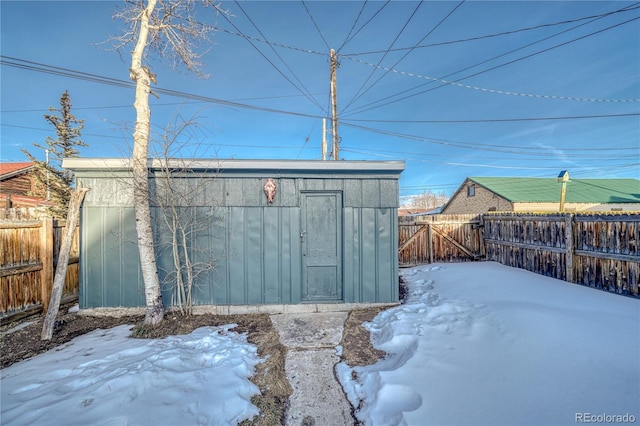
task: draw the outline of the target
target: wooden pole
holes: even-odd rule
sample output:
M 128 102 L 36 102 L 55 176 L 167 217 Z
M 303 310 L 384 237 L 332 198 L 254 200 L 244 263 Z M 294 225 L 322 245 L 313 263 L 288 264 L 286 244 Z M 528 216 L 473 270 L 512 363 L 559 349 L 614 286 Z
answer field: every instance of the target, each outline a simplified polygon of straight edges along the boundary
M 561 213 L 564 212 L 565 207 L 566 189 L 566 181 L 563 181 L 562 183 L 560 199 L 560 205 L 559 210 Z
M 339 160 L 339 146 L 338 125 L 337 102 L 336 74 L 337 64 L 337 58 L 335 50 L 331 48 L 330 53 L 330 92 L 332 107 L 332 133 L 333 155 L 333 160 Z
M 54 243 L 53 220 L 51 217 L 43 217 L 40 232 L 40 260 L 42 264 L 42 268 L 40 274 L 40 299 L 43 306 L 43 311 L 46 311 L 48 307 L 50 293 L 53 277 L 53 261 Z
M 566 274 L 565 280 L 572 283 L 575 282 L 574 277 L 573 263 L 574 251 L 574 242 L 573 219 L 573 215 L 568 213 L 565 217 L 565 244 L 566 254 L 565 256 Z
M 41 340 L 50 340 L 52 336 L 56 317 L 58 313 L 69 261 L 70 252 L 75 232 L 76 225 L 79 218 L 79 212 L 82 201 L 89 188 L 77 188 L 71 195 L 69 203 L 67 218 L 67 222 L 60 248 L 50 300 L 43 325 Z
M 327 154 L 327 150 L 326 129 L 326 120 L 324 117 L 322 120 L 322 143 L 321 148 L 322 156 L 322 160 L 326 160 Z

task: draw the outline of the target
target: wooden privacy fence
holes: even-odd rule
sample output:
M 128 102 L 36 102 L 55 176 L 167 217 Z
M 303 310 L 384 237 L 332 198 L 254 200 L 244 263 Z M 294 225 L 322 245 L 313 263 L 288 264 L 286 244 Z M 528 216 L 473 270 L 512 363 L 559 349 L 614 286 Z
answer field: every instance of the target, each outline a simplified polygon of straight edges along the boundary
M 465 261 L 485 259 L 567 281 L 636 297 L 640 297 L 640 213 L 527 214 L 521 213 L 488 213 L 483 215 L 439 215 L 419 217 L 418 221 L 401 218 L 399 222 L 399 266 L 409 266 L 423 263 Z
M 486 259 L 563 280 L 627 295 L 638 297 L 640 292 L 639 272 L 640 268 L 640 253 L 637 248 L 640 237 L 640 214 L 606 214 L 487 214 L 483 216 Z
M 46 309 L 49 302 L 58 253 L 66 221 L 53 220 L 50 216 L 38 219 L 0 220 L 0 319 L 6 319 L 28 310 Z M 63 293 L 63 302 L 78 296 L 78 228 L 76 227 Z
M 399 221 L 399 266 L 408 266 L 427 263 L 440 262 L 452 262 L 474 260 L 480 259 L 483 255 L 483 247 L 480 229 L 481 217 L 476 214 L 471 215 L 436 215 L 409 217 L 401 217 Z

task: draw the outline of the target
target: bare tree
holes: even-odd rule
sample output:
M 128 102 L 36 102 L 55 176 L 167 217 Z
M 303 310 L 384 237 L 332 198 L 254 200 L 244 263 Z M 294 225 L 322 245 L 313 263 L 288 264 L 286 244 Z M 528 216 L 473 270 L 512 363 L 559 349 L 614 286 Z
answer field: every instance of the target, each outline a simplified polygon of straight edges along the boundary
M 436 193 L 430 190 L 427 190 L 422 193 L 411 197 L 402 207 L 404 208 L 425 209 L 434 209 L 438 207 L 442 206 L 447 202 L 449 198 L 444 192 Z
M 201 247 L 195 239 L 213 239 L 212 233 L 218 222 L 216 215 L 216 200 L 212 198 L 211 188 L 217 176 L 217 172 L 204 175 L 195 173 L 190 160 L 176 159 L 174 155 L 187 148 L 193 150 L 198 127 L 194 119 L 185 120 L 179 115 L 172 124 L 166 126 L 162 140 L 161 151 L 155 156 L 159 161 L 159 168 L 154 177 L 155 188 L 150 195 L 151 199 L 157 210 L 157 219 L 162 227 L 156 240 L 159 258 L 166 254 L 172 261 L 163 271 L 162 286 L 170 289 L 172 294 L 172 304 L 184 315 L 192 315 L 193 296 L 200 276 L 214 269 L 216 260 L 211 256 L 210 247 Z M 196 142 L 195 148 L 201 145 Z
M 136 227 L 142 274 L 145 287 L 146 310 L 145 324 L 156 325 L 164 318 L 164 310 L 154 248 L 149 199 L 148 168 L 148 158 L 151 122 L 151 113 L 149 105 L 149 96 L 151 92 L 151 82 L 156 83 L 156 75 L 151 72 L 147 62 L 148 52 L 154 53 L 161 59 L 168 60 L 172 66 L 181 65 L 202 77 L 200 59 L 203 53 L 199 48 L 208 38 L 214 27 L 196 20 L 197 8 L 208 8 L 220 13 L 219 4 L 211 0 L 147 0 L 132 0 L 126 2 L 125 8 L 113 17 L 123 20 L 126 26 L 124 34 L 117 38 L 116 48 L 121 48 L 133 44 L 134 48 L 131 54 L 130 78 L 136 82 L 135 100 L 136 118 L 132 159 Z

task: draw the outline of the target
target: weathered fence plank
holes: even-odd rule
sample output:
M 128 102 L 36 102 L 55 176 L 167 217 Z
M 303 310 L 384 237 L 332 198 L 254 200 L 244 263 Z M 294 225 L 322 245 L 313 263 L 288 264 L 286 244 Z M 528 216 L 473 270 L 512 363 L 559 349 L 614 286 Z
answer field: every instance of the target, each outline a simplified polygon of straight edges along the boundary
M 3 213 L 10 219 L 0 221 L 0 320 L 3 324 L 20 313 L 35 308 L 39 310 L 46 307 L 50 298 L 56 254 L 59 249 L 61 235 L 65 227 L 65 221 L 59 221 L 38 215 L 39 219 L 33 219 L 34 214 L 26 210 L 18 213 Z M 65 301 L 78 295 L 78 233 L 76 229 L 63 292 Z
M 640 213 L 619 213 L 524 214 L 516 213 L 487 213 L 478 220 L 471 216 L 466 218 L 450 215 L 431 216 L 419 222 L 400 222 L 400 243 L 399 258 L 401 266 L 423 263 L 455 261 L 468 261 L 478 257 L 575 283 L 640 298 L 640 254 L 638 246 L 640 239 Z M 437 228 L 444 228 L 451 239 L 437 233 Z

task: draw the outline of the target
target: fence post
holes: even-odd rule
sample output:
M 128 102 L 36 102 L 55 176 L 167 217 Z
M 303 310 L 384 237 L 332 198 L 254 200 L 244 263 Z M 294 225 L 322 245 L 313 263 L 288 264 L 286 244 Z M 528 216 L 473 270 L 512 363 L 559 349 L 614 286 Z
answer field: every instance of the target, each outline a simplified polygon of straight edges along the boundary
M 42 222 L 40 240 L 40 260 L 42 264 L 42 267 L 40 279 L 40 298 L 43 308 L 43 313 L 47 310 L 50 296 L 49 292 L 52 285 L 53 275 L 53 262 L 54 240 L 53 219 L 50 217 L 43 217 Z
M 427 226 L 428 242 L 428 251 L 429 263 L 431 264 L 433 263 L 434 245 L 433 239 L 432 224 L 428 222 Z
M 566 248 L 565 259 L 566 273 L 565 280 L 568 282 L 573 283 L 575 282 L 573 272 L 574 244 L 573 216 L 573 214 L 565 214 L 565 250 Z

